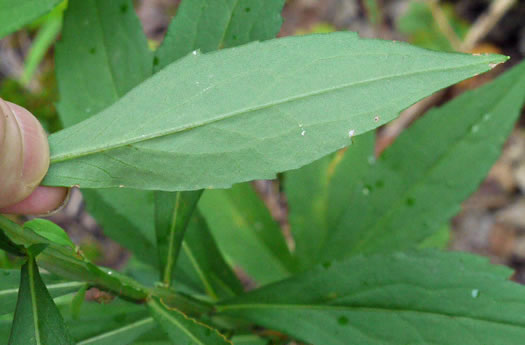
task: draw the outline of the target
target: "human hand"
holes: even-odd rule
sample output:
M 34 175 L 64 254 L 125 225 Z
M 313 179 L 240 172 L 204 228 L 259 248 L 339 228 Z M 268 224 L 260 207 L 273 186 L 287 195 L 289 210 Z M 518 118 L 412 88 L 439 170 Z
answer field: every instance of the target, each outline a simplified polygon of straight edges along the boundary
M 59 188 L 39 186 L 49 167 L 49 148 L 46 134 L 37 119 L 27 110 L 15 104 L 0 99 L 0 213 L 31 214 L 44 214 L 59 208 L 63 203 L 67 194 L 67 188 Z

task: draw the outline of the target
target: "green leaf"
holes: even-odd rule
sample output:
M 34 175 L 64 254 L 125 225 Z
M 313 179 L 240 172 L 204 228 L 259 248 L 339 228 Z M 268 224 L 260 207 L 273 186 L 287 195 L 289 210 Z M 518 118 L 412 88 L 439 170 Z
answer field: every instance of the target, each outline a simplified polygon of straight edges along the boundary
M 71 301 L 71 312 L 72 316 L 74 319 L 78 319 L 83 304 L 85 300 L 87 290 L 89 289 L 89 284 L 84 284 L 84 285 L 80 287 L 80 288 L 74 296 Z
M 369 133 L 355 138 L 352 146 L 348 150 L 336 152 L 300 169 L 286 173 L 284 185 L 289 207 L 289 220 L 295 244 L 294 254 L 303 268 L 308 268 L 319 262 L 321 253 L 330 235 L 349 206 L 354 207 L 355 203 L 362 191 L 362 179 L 369 171 L 369 160 L 374 158 L 375 133 Z
M 0 316 L 14 311 L 16 302 L 16 297 L 18 294 L 18 289 L 20 282 L 20 270 L 0 270 Z M 83 284 L 79 282 L 68 282 L 49 275 L 50 274 L 42 274 L 42 276 L 49 292 L 52 297 L 58 297 L 78 290 Z
M 50 136 L 51 167 L 43 184 L 104 188 L 123 186 L 131 188 L 175 191 L 229 186 L 237 182 L 274 177 L 277 172 L 297 168 L 351 143 L 348 132 L 360 134 L 385 123 L 397 116 L 398 112 L 425 96 L 462 79 L 488 70 L 493 64 L 506 60 L 501 56 L 475 56 L 427 51 L 401 43 L 362 39 L 352 33 L 335 33 L 327 35 L 293 37 L 252 44 L 203 55 L 193 54 L 169 66 L 128 93 L 119 101 L 88 120 Z
M 285 0 L 228 0 L 224 1 L 208 0 L 184 0 L 179 6 L 176 16 L 170 25 L 163 43 L 156 53 L 155 69 L 158 70 L 178 59 L 195 50 L 206 52 L 214 51 L 224 47 L 238 46 L 252 41 L 270 39 L 276 37 L 282 23 L 281 13 Z
M 199 208 L 206 219 L 221 251 L 232 264 L 240 267 L 251 277 L 261 284 L 285 278 L 295 270 L 293 259 L 287 246 L 281 230 L 277 223 L 271 216 L 263 201 L 259 198 L 251 184 L 238 184 L 228 190 L 209 190 L 205 192 L 199 204 Z
M 473 91 L 467 92 L 441 107 L 432 110 L 399 137 L 393 145 L 384 152 L 375 165 L 371 166 L 362 179 L 363 192 L 348 207 L 325 243 L 321 260 L 329 260 L 365 252 L 401 250 L 419 245 L 422 241 L 436 232 L 453 216 L 460 210 L 461 202 L 475 191 L 501 153 L 501 149 L 515 124 L 525 100 L 525 63 L 521 63 L 491 83 Z
M 203 190 L 199 191 L 183 192 L 162 192 L 160 191 L 155 193 L 155 227 L 158 253 L 160 262 L 161 274 L 161 280 L 166 286 L 170 286 L 175 274 L 175 269 L 186 230 L 191 217 Z
M 180 270 L 185 271 L 191 269 L 198 277 L 208 295 L 214 299 L 221 299 L 242 293 L 243 287 L 230 267 L 224 259 L 222 254 L 219 250 L 205 220 L 197 210 L 190 222 L 182 247 L 182 252 Z
M 158 299 L 152 298 L 148 303 L 149 309 L 154 318 L 161 326 L 175 344 L 202 345 L 216 345 L 221 344 L 230 345 L 233 344 L 216 330 L 185 315 L 179 311 L 174 309 L 169 309 Z
M 86 203 L 86 210 L 92 215 L 103 228 L 104 234 L 116 241 L 120 244 L 128 249 L 141 261 L 146 263 L 155 268 L 158 268 L 158 259 L 155 254 L 154 205 L 154 192 L 126 189 L 108 189 L 106 190 L 85 190 L 82 192 Z
M 107 344 L 124 345 L 134 343 L 133 341 L 138 338 L 143 334 L 154 331 L 159 334 L 159 329 L 154 327 L 154 322 L 148 315 L 146 308 L 136 304 L 123 301 L 117 298 L 108 304 L 102 304 L 91 301 L 87 301 L 83 304 L 78 318 L 74 318 L 72 309 L 71 298 L 56 301 L 59 310 L 65 318 L 67 327 L 69 330 L 77 345 L 81 344 L 98 345 Z M 10 324 L 0 322 L 0 345 L 6 345 L 1 337 Z M 153 345 L 149 343 L 146 345 Z
M 154 327 L 154 320 L 151 318 L 144 318 L 146 319 L 139 320 L 133 323 L 128 324 L 122 327 L 111 330 L 97 335 L 91 338 L 80 341 L 75 345 L 112 345 L 116 344 L 121 345 L 129 344 Z
M 57 46 L 56 53 L 57 79 L 61 97 L 58 107 L 61 119 L 65 126 L 71 126 L 106 108 L 151 74 L 152 55 L 148 48 L 146 39 L 131 0 L 106 1 L 102 0 L 70 0 L 65 16 L 62 39 Z M 155 241 L 153 222 L 153 193 L 133 190 L 120 190 L 86 191 L 82 192 L 89 211 L 104 229 L 105 234 L 129 249 L 141 260 L 157 268 L 158 259 L 153 254 Z
M 8 345 L 42 345 L 46 344 L 61 345 L 72 345 L 73 341 L 69 335 L 61 315 L 54 303 L 40 276 L 35 260 L 33 258 L 29 258 L 27 263 L 22 266 L 20 286 L 17 304 Z
M 78 344 L 107 344 L 123 345 L 133 343 L 131 342 L 152 329 L 154 325 L 144 306 L 124 301 L 118 298 L 107 304 L 102 304 L 91 301 L 86 301 L 82 306 L 81 311 L 77 318 L 73 317 L 72 303 L 67 303 L 61 307 L 62 314 L 66 316 L 67 325 L 70 330 L 72 335 Z
M 410 42 L 421 47 L 443 51 L 454 51 L 451 43 L 440 27 L 432 12 L 428 2 L 410 1 L 410 6 L 404 15 L 397 20 L 396 24 L 397 30 L 410 37 Z M 440 5 L 445 17 L 458 38 L 462 39 L 466 34 L 469 28 L 469 24 L 457 16 L 454 6 L 448 4 Z
M 20 78 L 20 82 L 27 87 L 35 75 L 38 67 L 44 58 L 49 49 L 53 44 L 60 33 L 62 26 L 63 12 L 55 10 L 51 12 L 46 20 L 42 25 L 33 41 L 33 42 L 25 60 L 23 73 Z
M 254 291 L 218 306 L 218 312 L 254 322 L 262 326 L 281 331 L 308 343 L 328 345 L 366 344 L 371 345 L 419 345 L 436 344 L 443 345 L 522 344 L 525 333 L 525 288 L 506 279 L 511 273 L 509 269 L 488 264 L 487 260 L 459 253 L 441 253 L 434 250 L 420 253 L 376 255 L 368 257 L 359 256 L 313 269 L 305 273 Z
M 63 0 L 0 0 L 0 38 L 1 38 L 19 29 L 41 16 L 52 10 L 56 6 Z
M 140 23 L 134 11 L 132 0 L 69 0 L 68 8 L 65 13 L 62 37 L 56 48 L 56 67 L 60 98 L 58 108 L 63 123 L 67 127 L 82 121 L 112 104 L 134 87 L 150 76 L 151 72 L 152 56 Z
M 23 246 L 20 246 L 11 241 L 4 233 L 4 232 L 0 230 L 0 249 L 1 249 L 13 255 L 19 256 L 23 256 L 25 255 L 25 251 L 23 250 Z
M 24 223 L 23 227 L 29 229 L 33 231 L 37 234 L 45 238 L 53 243 L 73 248 L 75 248 L 75 244 L 71 240 L 65 231 L 61 227 L 50 221 L 45 219 L 34 219 Z

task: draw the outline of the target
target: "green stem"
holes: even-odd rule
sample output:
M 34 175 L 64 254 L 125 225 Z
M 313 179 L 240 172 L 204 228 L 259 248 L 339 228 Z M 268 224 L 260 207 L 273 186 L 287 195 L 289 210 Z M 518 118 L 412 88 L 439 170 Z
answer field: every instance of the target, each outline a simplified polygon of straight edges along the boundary
M 128 277 L 116 272 L 98 267 L 90 262 L 72 248 L 55 244 L 46 239 L 0 215 L 0 228 L 10 240 L 16 244 L 26 247 L 36 244 L 47 244 L 46 249 L 36 257 L 38 265 L 55 274 L 71 280 L 82 281 L 131 301 L 139 303 L 145 302 L 149 297 L 153 295 L 168 301 L 173 306 L 189 314 L 199 314 L 211 311 L 212 307 L 189 296 L 183 295 L 171 289 L 150 289 Z

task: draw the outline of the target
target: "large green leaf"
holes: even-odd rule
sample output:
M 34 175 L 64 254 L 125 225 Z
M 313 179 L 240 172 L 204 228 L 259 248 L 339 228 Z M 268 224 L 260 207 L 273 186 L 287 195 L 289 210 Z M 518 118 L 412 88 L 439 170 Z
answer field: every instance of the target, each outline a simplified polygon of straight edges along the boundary
M 285 278 L 295 270 L 293 259 L 287 246 L 281 230 L 278 224 L 271 216 L 268 210 L 251 185 L 246 183 L 236 185 L 228 190 L 209 190 L 205 192 L 199 204 L 199 208 L 208 222 L 210 229 L 220 248 L 230 262 L 240 267 L 260 284 Z
M 369 161 L 374 160 L 374 133 L 368 133 L 355 139 L 353 144 L 347 151 L 341 151 L 323 158 L 302 168 L 288 172 L 285 176 L 285 190 L 289 207 L 289 220 L 295 244 L 295 249 L 294 253 L 303 269 L 319 262 L 319 258 L 329 236 L 337 225 L 339 219 L 345 210 L 353 206 L 364 188 L 362 180 L 369 171 Z
M 191 190 L 209 187 L 228 187 L 233 183 L 274 176 L 276 172 L 297 168 L 350 143 L 349 133 L 361 134 L 397 117 L 398 112 L 430 93 L 473 75 L 486 71 L 494 64 L 506 60 L 501 56 L 476 56 L 428 51 L 402 43 L 362 39 L 352 32 L 294 37 L 252 44 L 203 55 L 195 53 L 172 64 L 128 93 L 120 100 L 94 117 L 50 136 L 51 166 L 44 184 L 103 188 L 125 186 L 132 188 L 164 190 Z
M 513 128 L 525 100 L 525 62 L 491 83 L 479 89 L 464 94 L 440 108 L 431 111 L 401 136 L 363 176 L 362 192 L 347 207 L 338 224 L 334 226 L 324 245 L 322 259 L 327 260 L 365 252 L 398 250 L 413 247 L 438 230 L 454 215 L 460 210 L 461 204 L 478 186 L 500 154 L 502 146 Z
M 218 306 L 219 312 L 251 321 L 266 327 L 284 332 L 309 343 L 328 345 L 407 345 L 459 345 L 515 345 L 522 344 L 525 336 L 525 288 L 506 280 L 511 272 L 505 268 L 491 265 L 484 259 L 459 253 L 442 253 L 435 251 L 418 253 L 377 255 L 368 257 L 357 256 L 344 261 L 318 267 L 305 273 L 252 292 Z
M 216 330 L 206 325 L 188 317 L 179 311 L 173 309 L 169 309 L 159 300 L 152 298 L 148 303 L 149 309 L 154 318 L 162 327 L 174 344 L 203 345 L 232 345 L 225 337 Z
M 198 49 L 203 52 L 209 52 L 225 47 L 231 47 L 257 40 L 264 40 L 274 38 L 279 31 L 282 21 L 280 14 L 285 0 L 268 0 L 264 1 L 254 0 L 183 0 L 179 7 L 176 16 L 170 25 L 163 43 L 156 53 L 155 68 L 160 69 L 191 52 Z
M 14 311 L 16 303 L 16 297 L 18 294 L 18 290 L 20 282 L 20 270 L 0 270 L 0 315 L 10 313 Z M 52 297 L 57 297 L 76 291 L 82 287 L 83 283 L 79 282 L 66 282 L 48 274 L 41 274 L 48 291 Z
M 56 6 L 63 0 L 0 0 L 0 38 L 1 38 L 17 30 L 41 16 L 52 10 Z
M 41 345 L 45 344 L 64 345 L 72 345 L 73 341 L 67 330 L 63 319 L 39 274 L 37 265 L 33 258 L 29 258 L 27 263 L 22 266 L 20 285 L 17 304 L 10 335 L 9 341 L 9 345 Z

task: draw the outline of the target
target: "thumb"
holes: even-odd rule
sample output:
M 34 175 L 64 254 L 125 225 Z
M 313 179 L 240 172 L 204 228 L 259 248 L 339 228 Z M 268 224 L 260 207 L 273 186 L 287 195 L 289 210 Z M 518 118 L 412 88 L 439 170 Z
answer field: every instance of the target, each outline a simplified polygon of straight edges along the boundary
M 45 175 L 49 166 L 49 148 L 46 134 L 37 119 L 24 108 L 0 99 L 0 208 L 14 204 L 28 197 L 39 184 Z

